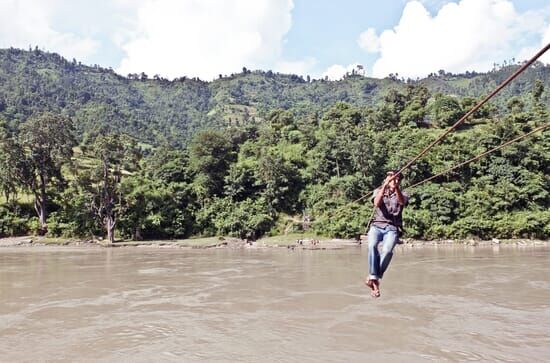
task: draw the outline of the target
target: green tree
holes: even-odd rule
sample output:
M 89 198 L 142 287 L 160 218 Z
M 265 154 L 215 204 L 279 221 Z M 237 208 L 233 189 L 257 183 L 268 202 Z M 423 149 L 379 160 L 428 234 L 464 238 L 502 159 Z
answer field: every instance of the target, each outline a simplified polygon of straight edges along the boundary
M 363 160 L 357 153 L 364 155 L 362 151 L 365 140 L 360 136 L 361 132 L 361 124 L 363 120 L 363 116 L 359 109 L 353 107 L 346 103 L 339 102 L 325 113 L 322 118 L 319 126 L 315 135 L 317 142 L 314 148 L 312 148 L 309 154 L 311 160 L 310 164 L 311 174 L 314 179 L 318 181 L 327 181 L 330 177 L 334 176 L 338 177 L 355 173 L 362 170 L 363 165 L 359 165 Z
M 508 100 L 508 101 L 506 105 L 507 108 L 510 112 L 515 113 L 521 113 L 523 112 L 525 107 L 525 103 L 518 97 L 513 97 Z
M 228 198 L 221 198 L 216 200 L 211 207 L 214 211 L 212 220 L 217 234 L 235 236 L 235 237 L 255 239 L 265 234 L 274 225 L 274 219 L 269 205 L 263 197 L 252 200 L 250 199 L 235 203 Z
M 235 155 L 231 141 L 226 135 L 220 131 L 212 130 L 205 130 L 198 133 L 193 139 L 189 147 L 189 170 L 194 174 L 193 187 L 200 200 L 204 203 L 209 198 L 221 195 L 223 191 L 224 179 L 228 171 L 230 163 L 235 160 Z
M 474 120 L 480 120 L 492 118 L 496 113 L 497 110 L 495 105 L 492 103 L 486 103 L 481 107 L 476 111 L 475 111 L 471 117 Z M 461 105 L 464 111 L 467 112 L 471 110 L 475 106 L 479 103 L 478 99 L 471 97 L 464 97 L 461 101 Z
M 255 172 L 256 185 L 262 189 L 261 193 L 268 205 L 276 210 L 290 212 L 296 210 L 299 194 L 303 186 L 303 182 L 296 166 L 284 159 L 280 154 L 275 151 L 268 151 L 261 154 L 259 158 Z
M 102 226 L 97 219 L 91 207 L 92 199 L 81 176 L 79 176 L 68 182 L 67 188 L 55 195 L 55 204 L 60 207 L 50 214 L 48 224 L 48 235 L 55 236 L 74 237 L 87 238 L 101 235 L 102 231 Z
M 453 124 L 461 118 L 464 114 L 461 106 L 459 100 L 455 97 L 440 94 L 436 95 L 434 100 L 430 107 L 430 112 L 432 123 L 436 126 L 441 127 L 445 127 L 449 126 Z
M 402 125 L 416 126 L 420 126 L 424 124 L 424 119 L 427 112 L 426 105 L 430 97 L 430 92 L 425 86 L 416 86 L 408 85 L 406 95 L 406 103 L 400 114 L 400 121 Z
M 400 120 L 400 110 L 392 104 L 383 103 L 378 105 L 373 111 L 369 113 L 368 118 L 368 122 L 371 128 L 377 131 L 381 131 L 391 129 L 395 129 L 398 127 Z
M 294 125 L 294 118 L 292 112 L 285 110 L 278 109 L 272 111 L 268 114 L 267 119 L 273 129 L 278 130 L 286 126 Z
M 123 137 L 117 134 L 99 135 L 90 148 L 91 154 L 99 163 L 90 170 L 80 175 L 82 183 L 86 188 L 91 200 L 91 208 L 98 220 L 106 231 L 108 244 L 114 243 L 115 237 L 114 232 L 118 220 L 126 208 L 124 200 L 125 195 L 122 192 L 121 185 L 123 177 L 140 168 L 138 163 L 141 156 L 139 150 L 134 140 Z
M 0 188 L 6 200 L 9 205 L 12 195 L 16 200 L 18 189 L 23 186 L 23 182 L 26 178 L 25 157 L 23 150 L 17 141 L 9 131 L 5 122 L 0 119 Z
M 47 213 L 48 197 L 47 190 L 50 185 L 62 187 L 65 182 L 61 171 L 63 165 L 70 163 L 73 152 L 73 148 L 76 144 L 73 123 L 71 119 L 50 113 L 44 113 L 31 118 L 21 125 L 21 143 L 26 153 L 26 165 L 28 172 L 28 176 L 25 181 L 27 187 L 33 194 L 35 198 L 34 206 L 39 219 L 39 231 L 42 235 L 47 232 Z
M 543 82 L 539 79 L 537 79 L 533 87 L 532 93 L 533 111 L 536 117 L 541 120 L 544 120 L 548 113 L 547 112 L 541 99 L 542 95 L 544 92 L 544 86 Z
M 537 79 L 533 87 L 532 94 L 533 99 L 535 102 L 536 103 L 540 102 L 542 94 L 543 94 L 544 90 L 544 86 L 543 82 L 539 79 Z
M 194 218 L 193 214 L 197 208 L 190 184 L 181 168 L 185 166 L 185 159 L 181 152 L 173 152 L 164 153 L 164 166 L 157 165 L 157 155 L 152 156 L 152 160 L 145 160 L 145 170 L 125 178 L 121 184 L 121 193 L 124 197 L 124 212 L 119 219 L 119 229 L 123 235 L 136 240 L 151 238 L 171 238 L 188 237 L 193 231 Z

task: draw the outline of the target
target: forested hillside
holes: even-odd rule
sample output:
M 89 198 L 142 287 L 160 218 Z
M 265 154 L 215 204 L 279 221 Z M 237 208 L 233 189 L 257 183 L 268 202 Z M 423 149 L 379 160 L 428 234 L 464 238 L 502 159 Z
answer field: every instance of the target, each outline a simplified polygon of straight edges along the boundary
M 133 74 L 123 77 L 108 69 L 83 65 L 75 60 L 69 61 L 56 54 L 39 50 L 27 51 L 15 49 L 1 49 L 0 54 L 0 115 L 7 119 L 13 129 L 31 115 L 46 111 L 62 114 L 73 118 L 79 139 L 86 139 L 106 130 L 125 133 L 145 142 L 156 144 L 167 142 L 173 145 L 185 145 L 196 130 L 210 126 L 258 123 L 265 121 L 267 113 L 273 109 L 289 109 L 295 116 L 322 112 L 340 101 L 358 107 L 378 105 L 391 90 L 405 91 L 407 85 L 423 85 L 432 93 L 476 98 L 485 95 L 510 74 L 518 66 L 509 64 L 485 74 L 469 73 L 453 76 L 442 71 L 420 80 L 398 80 L 397 74 L 382 80 L 353 74 L 340 81 L 310 80 L 298 76 L 247 70 L 208 82 L 184 77 L 171 81 L 153 75 Z M 502 111 L 510 98 L 516 95 L 525 100 L 537 78 L 547 85 L 550 80 L 550 67 L 539 64 L 531 68 L 495 99 L 495 105 Z M 550 96 L 545 93 L 541 102 L 549 104 Z
M 393 77 L 380 80 L 351 75 L 338 82 L 304 80 L 297 76 L 247 71 L 207 83 L 193 78 L 170 81 L 144 75 L 122 77 L 109 70 L 84 66 L 38 50 L 32 52 L 11 49 L 0 52 L 0 236 L 30 233 L 85 237 L 103 235 L 113 242 L 117 238 L 147 239 L 221 235 L 255 238 L 267 234 L 309 231 L 327 236 L 352 237 L 364 231 L 372 211 L 369 193 L 382 183 L 386 170 L 400 167 L 466 113 L 480 98 L 516 69 L 512 64 L 486 74 L 449 75 L 442 71 L 423 80 L 404 82 Z M 550 234 L 550 133 L 548 129 L 416 188 L 406 188 L 411 185 L 549 122 L 549 67 L 535 63 L 494 101 L 475 112 L 469 120 L 405 172 L 403 186 L 412 197 L 404 213 L 406 236 L 421 238 L 487 238 L 528 237 L 547 238 Z

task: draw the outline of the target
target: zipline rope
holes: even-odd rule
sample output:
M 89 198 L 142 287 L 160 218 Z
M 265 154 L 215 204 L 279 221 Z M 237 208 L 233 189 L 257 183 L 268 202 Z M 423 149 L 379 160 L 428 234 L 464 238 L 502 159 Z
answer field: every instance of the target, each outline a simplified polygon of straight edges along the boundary
M 515 142 L 517 142 L 537 132 L 545 129 L 550 127 L 550 122 L 538 127 L 523 135 L 519 136 L 500 145 L 496 147 L 486 151 L 472 158 L 451 167 L 433 176 L 427 178 L 403 189 L 407 190 L 410 189 L 432 180 L 449 172 L 456 169 L 468 164 L 509 145 Z M 373 219 L 375 214 L 376 208 L 373 208 L 373 211 L 369 220 L 369 227 Z M 374 190 L 370 193 L 373 194 Z
M 404 188 L 404 190 L 408 190 L 430 181 L 446 174 L 449 172 L 464 166 L 479 159 L 512 144 L 528 137 L 537 132 L 542 131 L 550 127 L 550 122 L 549 122 L 532 130 L 525 134 L 521 135 L 502 144 L 489 150 L 487 150 L 465 161 L 448 168 L 441 172 L 435 175 L 431 176 L 411 185 Z M 372 195 L 376 189 L 373 189 L 369 194 L 365 194 L 362 198 L 368 195 Z M 346 204 L 348 205 L 356 202 L 356 201 Z
M 547 45 L 515 72 L 504 81 L 492 92 L 476 105 L 447 130 L 435 140 L 421 151 L 418 155 L 405 164 L 394 176 L 400 175 L 405 170 L 424 155 L 434 146 L 444 139 L 470 116 L 485 104 L 490 99 L 494 96 L 507 85 L 526 69 L 547 51 L 550 49 L 550 42 Z
M 475 161 L 483 157 L 507 146 L 511 144 L 519 141 L 537 132 L 545 129 L 550 127 L 550 122 L 531 130 L 530 132 L 529 132 L 506 142 L 496 147 L 486 151 L 472 158 L 451 167 L 439 173 L 414 184 L 403 188 L 406 190 L 411 189 L 448 173 L 449 172 L 456 169 Z
M 500 85 L 469 111 L 447 130 L 435 140 L 427 146 L 416 156 L 409 161 L 394 174 L 393 178 L 399 175 L 428 152 L 432 148 L 440 142 L 459 126 L 470 116 L 485 104 L 490 99 L 493 97 L 520 74 L 531 65 L 547 51 L 550 49 L 550 42 L 544 47 L 538 53 L 525 63 L 517 70 L 505 80 Z M 365 194 L 358 198 L 338 208 L 341 209 L 358 202 L 373 194 L 374 190 L 369 193 Z

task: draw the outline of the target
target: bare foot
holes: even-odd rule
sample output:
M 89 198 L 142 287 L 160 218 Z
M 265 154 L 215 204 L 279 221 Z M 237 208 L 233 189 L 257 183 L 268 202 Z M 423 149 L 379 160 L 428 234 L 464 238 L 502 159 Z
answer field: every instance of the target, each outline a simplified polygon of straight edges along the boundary
M 374 290 L 374 280 L 372 279 L 368 279 L 368 277 L 365 281 L 365 285 L 371 289 L 372 290 Z
M 372 290 L 371 292 L 371 296 L 374 297 L 378 297 L 380 296 L 379 285 L 379 281 L 374 279 L 367 279 L 365 282 L 366 286 L 367 286 Z
M 372 296 L 376 298 L 380 297 L 379 280 L 373 280 L 373 290 L 371 294 Z

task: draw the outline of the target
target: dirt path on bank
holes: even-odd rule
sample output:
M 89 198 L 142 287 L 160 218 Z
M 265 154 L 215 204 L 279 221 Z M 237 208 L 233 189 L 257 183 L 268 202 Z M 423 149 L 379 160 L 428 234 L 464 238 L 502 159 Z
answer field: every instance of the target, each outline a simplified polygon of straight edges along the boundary
M 101 240 L 93 240 L 58 238 L 51 238 L 39 236 L 21 236 L 15 237 L 0 238 L 0 247 L 17 247 L 64 246 L 90 248 L 113 247 L 167 248 L 191 248 L 196 249 L 219 248 L 230 248 L 234 249 L 249 248 L 285 248 L 289 249 L 328 250 L 357 247 L 367 243 L 363 240 L 327 238 L 319 237 L 287 236 L 278 236 L 263 238 L 256 241 L 251 241 L 228 237 L 215 237 L 173 240 L 123 241 L 116 242 L 110 246 Z M 425 240 L 403 239 L 400 245 L 404 247 L 445 246 L 465 245 L 470 246 L 505 245 L 527 246 L 548 245 L 550 240 L 524 239 L 498 239 L 494 238 L 490 240 L 478 240 L 470 239 L 466 240 L 452 239 L 427 241 Z

